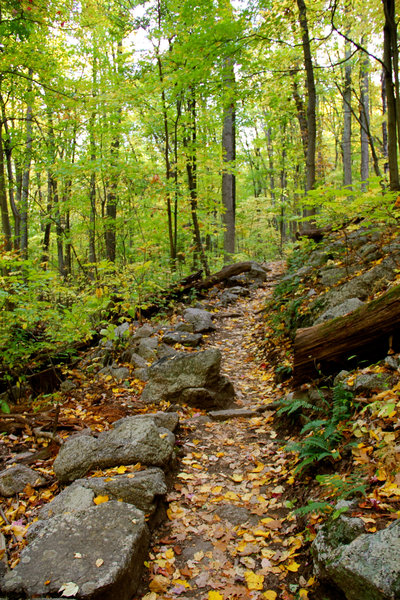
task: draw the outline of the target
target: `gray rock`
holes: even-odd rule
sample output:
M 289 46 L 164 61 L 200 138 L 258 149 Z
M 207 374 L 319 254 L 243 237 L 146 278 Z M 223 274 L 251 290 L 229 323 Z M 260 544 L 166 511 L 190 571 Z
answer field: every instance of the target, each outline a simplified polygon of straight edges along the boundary
M 387 367 L 393 370 L 398 370 L 400 365 L 400 361 L 398 356 L 397 356 L 390 355 L 385 358 L 384 363 Z
M 235 303 L 238 299 L 238 295 L 234 293 L 232 293 L 230 289 L 225 289 L 227 290 L 222 291 L 219 297 L 219 302 L 221 306 L 227 306 L 230 304 Z
M 258 416 L 259 414 L 257 410 L 247 409 L 232 409 L 216 411 L 210 411 L 209 415 L 213 420 L 218 421 L 222 421 L 229 420 L 235 418 L 249 418 Z
M 67 393 L 77 388 L 77 386 L 75 382 L 69 379 L 65 380 L 60 384 L 60 391 L 64 393 Z
M 141 380 L 139 381 L 147 382 L 148 380 L 149 375 L 148 374 L 148 368 L 146 367 L 144 368 L 138 368 L 134 370 L 133 374 L 135 378 Z
M 202 334 L 198 333 L 193 333 L 182 331 L 171 331 L 165 333 L 162 340 L 165 344 L 169 344 L 173 345 L 178 343 L 184 346 L 191 347 L 197 347 L 201 342 L 203 338 Z
M 316 325 L 335 318 L 344 316 L 352 312 L 364 304 L 362 301 L 357 298 L 350 298 L 344 302 L 325 311 L 319 316 L 316 320 L 314 324 Z
M 141 357 L 147 361 L 151 361 L 156 360 L 157 356 L 158 338 L 141 338 L 137 348 L 137 354 Z
M 103 368 L 97 373 L 106 376 L 110 376 L 117 381 L 123 381 L 130 377 L 130 373 L 129 368 L 125 367 L 107 366 Z
M 400 520 L 396 520 L 388 527 L 374 534 L 362 534 L 349 543 L 339 547 L 329 554 L 324 565 L 324 577 L 334 582 L 345 593 L 347 600 L 391 600 L 400 597 Z
M 188 332 L 193 333 L 194 331 L 194 327 L 192 323 L 187 323 L 182 321 L 178 321 L 174 326 L 174 330 L 177 331 Z
M 226 280 L 226 286 L 230 288 L 240 286 L 245 287 L 248 283 L 248 281 L 244 273 L 239 275 L 233 276 Z
M 212 318 L 211 313 L 205 310 L 196 308 L 189 308 L 184 311 L 183 315 L 185 320 L 193 325 L 193 329 L 195 333 L 199 333 L 216 329 L 212 322 Z
M 135 331 L 133 335 L 133 339 L 137 339 L 146 338 L 151 336 L 155 333 L 155 329 L 149 324 L 144 324 Z
M 59 453 L 54 462 L 54 470 L 57 477 L 61 482 L 69 482 L 85 475 L 89 469 L 96 466 L 102 468 L 139 463 L 149 466 L 166 466 L 170 462 L 173 451 L 173 435 L 169 430 L 157 427 L 153 418 L 149 417 L 145 419 L 137 419 L 131 416 L 115 423 L 112 430 L 101 433 L 98 438 L 87 435 L 71 436 L 60 449 Z
M 143 513 L 132 506 L 122 502 L 108 502 L 80 512 L 46 520 L 37 535 L 22 552 L 19 564 L 11 571 L 6 574 L 1 583 L 1 592 L 19 597 L 60 596 L 60 588 L 68 583 L 76 584 L 78 590 L 73 596 L 81 599 L 94 600 L 130 600 L 136 591 L 141 577 L 142 566 L 148 550 L 149 536 Z
M 137 369 L 143 368 L 147 367 L 147 363 L 145 359 L 141 356 L 135 352 L 131 352 L 129 358 L 129 362 Z
M 123 322 L 118 326 L 114 329 L 114 333 L 115 339 L 123 339 L 128 337 L 130 328 L 130 324 L 127 322 Z
M 166 357 L 170 357 L 174 356 L 179 352 L 173 348 L 169 345 L 165 343 L 161 342 L 163 343 L 160 343 L 157 349 L 157 358 L 160 359 Z M 200 334 L 195 334 L 198 335 L 202 335 Z
M 133 505 L 147 514 L 152 515 L 157 509 L 160 498 L 166 494 L 167 490 L 164 472 L 158 468 L 150 468 L 136 473 L 116 475 L 105 477 L 95 477 L 87 479 L 78 479 L 64 490 L 50 503 L 41 509 L 38 514 L 39 519 L 44 519 L 63 514 L 79 512 L 93 506 L 93 500 L 95 496 L 108 496 L 110 500 L 122 501 Z
M 346 387 L 357 394 L 370 394 L 376 392 L 382 391 L 388 389 L 390 381 L 390 377 L 387 375 L 379 373 L 364 373 L 366 374 L 361 374 L 355 377 L 354 382 L 352 386 L 346 385 Z
M 331 286 L 335 284 L 342 279 L 347 276 L 347 271 L 345 267 L 338 267 L 334 268 L 326 268 L 321 270 L 319 274 L 322 285 L 327 286 Z
M 232 384 L 225 378 L 220 375 L 221 354 L 219 350 L 211 348 L 202 352 L 180 353 L 171 358 L 164 358 L 153 364 L 149 370 L 149 380 L 141 396 L 142 401 L 150 403 L 158 403 L 164 400 L 172 402 L 187 403 L 196 406 L 201 406 L 209 408 L 226 408 L 233 401 L 234 393 Z
M 252 261 L 251 264 L 251 269 L 248 271 L 244 273 L 248 281 L 257 282 L 264 282 L 267 278 L 267 273 L 265 268 L 258 263 Z
M 17 493 L 22 492 L 27 485 L 35 488 L 45 484 L 46 480 L 38 473 L 29 467 L 22 465 L 17 465 L 5 470 L 0 473 L 0 496 L 9 497 Z

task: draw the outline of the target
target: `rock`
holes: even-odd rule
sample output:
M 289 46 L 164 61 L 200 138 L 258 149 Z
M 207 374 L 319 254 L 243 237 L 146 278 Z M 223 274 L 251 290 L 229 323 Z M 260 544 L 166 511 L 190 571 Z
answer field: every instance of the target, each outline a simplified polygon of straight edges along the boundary
M 131 352 L 129 358 L 127 362 L 130 362 L 135 368 L 136 369 L 146 368 L 147 367 L 147 363 L 145 359 L 141 356 L 135 352 Z
M 351 298 L 340 304 L 333 307 L 322 313 L 314 323 L 316 325 L 335 318 L 339 317 L 344 316 L 355 310 L 364 304 L 362 301 L 357 298 Z
M 180 321 L 175 324 L 174 329 L 176 331 L 188 332 L 193 333 L 194 329 L 194 327 L 192 323 L 188 323 L 181 321 Z
M 233 402 L 234 392 L 231 382 L 220 375 L 221 354 L 219 350 L 211 348 L 202 352 L 180 353 L 173 357 L 161 359 L 152 365 L 149 370 L 149 380 L 141 396 L 142 401 L 150 403 L 158 403 L 162 400 L 181 403 L 190 403 L 190 405 L 211 408 L 225 408 Z
M 330 519 L 319 531 L 312 545 L 311 549 L 314 562 L 314 571 L 318 578 L 325 579 L 329 578 L 326 568 L 326 564 L 330 561 L 332 553 L 336 551 L 336 549 L 345 544 L 349 544 L 360 535 L 365 533 L 365 527 L 363 521 L 359 518 L 351 517 L 342 512 L 336 519 Z M 346 513 L 354 507 L 353 502 L 342 501 L 335 506 L 335 510 L 347 509 Z
M 151 337 L 155 332 L 155 330 L 151 325 L 146 323 L 137 329 L 134 333 L 132 337 L 134 339 L 138 339 Z
M 319 274 L 320 278 L 321 284 L 325 286 L 332 286 L 342 279 L 347 276 L 347 271 L 345 267 L 341 267 L 337 268 L 326 268 L 321 270 Z
M 69 379 L 65 380 L 60 384 L 60 391 L 64 393 L 67 393 L 77 388 L 77 386 L 75 382 Z
M 106 376 L 110 376 L 117 381 L 123 381 L 130 377 L 130 370 L 126 367 L 122 367 L 106 366 L 97 373 Z
M 141 381 L 146 382 L 148 381 L 148 368 L 146 367 L 144 368 L 139 368 L 134 370 L 133 374 L 135 378 Z
M 251 269 L 248 271 L 244 273 L 248 281 L 260 283 L 264 282 L 267 278 L 267 273 L 265 268 L 263 267 L 258 263 L 252 261 L 251 264 Z
M 178 343 L 184 346 L 191 347 L 197 347 L 201 342 L 203 338 L 202 334 L 198 333 L 193 333 L 182 331 L 171 331 L 165 333 L 162 340 L 165 344 L 169 344 L 173 345 Z
M 324 578 L 333 582 L 345 593 L 347 600 L 389 600 L 400 597 L 400 562 L 398 558 L 400 554 L 400 520 L 398 519 L 385 529 L 373 534 L 361 534 L 351 542 L 338 547 L 327 555 L 324 561 L 323 570 Z
M 93 467 L 105 468 L 115 466 L 140 463 L 147 466 L 167 466 L 172 458 L 174 443 L 174 436 L 169 430 L 157 427 L 153 418 L 142 418 L 129 417 L 114 423 L 112 430 L 101 433 L 97 438 L 87 435 L 71 436 L 60 449 L 59 453 L 54 462 L 54 470 L 57 477 L 61 482 L 69 482 L 83 476 Z
M 237 301 L 238 299 L 238 294 L 232 291 L 234 288 L 230 289 L 227 289 L 221 292 L 220 297 L 220 303 L 222 306 L 226 306 Z
M 398 356 L 397 356 L 390 355 L 385 358 L 384 363 L 387 367 L 393 370 L 398 370 L 400 365 L 400 361 Z
M 246 409 L 232 409 L 216 411 L 210 411 L 209 415 L 213 420 L 218 421 L 222 421 L 229 420 L 235 418 L 250 418 L 254 417 L 259 416 L 258 410 Z
M 247 508 L 230 504 L 223 504 L 219 506 L 218 505 L 215 511 L 218 516 L 223 519 L 230 522 L 233 526 L 238 526 L 250 521 L 254 526 L 258 520 L 256 515 L 252 515 L 250 511 Z
M 364 374 L 360 374 L 355 377 L 353 385 L 345 384 L 345 387 L 350 390 L 355 392 L 357 394 L 370 394 L 388 389 L 390 381 L 390 377 L 387 375 L 379 373 L 366 373 Z
M 169 345 L 165 343 L 161 343 L 158 347 L 157 352 L 157 358 L 160 359 L 166 357 L 171 357 L 176 355 L 178 351 L 173 348 Z M 198 335 L 202 335 L 200 334 L 195 334 Z
M 13 495 L 23 491 L 26 486 L 29 485 L 34 488 L 44 485 L 46 481 L 41 475 L 29 467 L 22 465 L 17 465 L 5 470 L 0 473 L 0 495 L 7 497 L 13 496 Z
M 95 477 L 87 479 L 78 479 L 64 490 L 50 503 L 41 509 L 38 515 L 39 519 L 44 519 L 59 515 L 79 512 L 93 506 L 93 500 L 95 496 L 108 496 L 110 500 L 122 501 L 133 505 L 147 514 L 151 515 L 157 510 L 160 499 L 167 493 L 164 472 L 158 468 L 152 468 L 125 475 L 114 475 L 107 477 Z
M 195 333 L 199 333 L 216 329 L 212 322 L 212 318 L 211 313 L 205 310 L 196 308 L 189 308 L 184 311 L 183 315 L 185 320 L 193 325 L 193 329 Z
M 152 361 L 156 359 L 157 357 L 158 338 L 141 338 L 137 350 L 137 354 L 141 357 L 147 361 Z
M 110 501 L 77 513 L 56 517 L 43 521 L 43 526 L 37 529 L 37 535 L 22 552 L 19 564 L 11 571 L 6 574 L 1 583 L 1 593 L 20 597 L 61 596 L 60 588 L 68 583 L 76 587 L 76 592 L 67 595 L 89 600 L 130 600 L 136 591 L 141 577 L 142 566 L 148 550 L 149 536 L 143 513 L 132 506 L 122 502 Z
M 248 281 L 244 273 L 239 275 L 233 276 L 226 280 L 226 287 L 230 288 L 240 286 L 245 287 L 248 283 Z
M 117 326 L 114 330 L 114 335 L 115 339 L 119 339 L 120 340 L 128 337 L 130 329 L 130 325 L 128 322 L 124 322 Z

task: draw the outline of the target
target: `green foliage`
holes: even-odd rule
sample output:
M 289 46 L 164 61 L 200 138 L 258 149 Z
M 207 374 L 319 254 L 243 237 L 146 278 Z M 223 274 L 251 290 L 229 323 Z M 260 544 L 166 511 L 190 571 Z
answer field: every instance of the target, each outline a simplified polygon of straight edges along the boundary
M 331 520 L 335 520 L 343 513 L 347 511 L 346 507 L 335 509 L 334 506 L 340 500 L 346 500 L 358 495 L 365 495 L 367 486 L 365 482 L 365 478 L 356 473 L 346 477 L 336 473 L 329 475 L 317 475 L 316 479 L 320 486 L 324 488 L 324 496 L 328 495 L 329 500 L 321 501 L 309 501 L 305 506 L 295 509 L 294 513 L 299 516 L 304 516 L 308 514 L 313 513 L 329 515 Z
M 328 459 L 335 460 L 340 458 L 340 453 L 339 448 L 343 440 L 343 434 L 346 427 L 347 421 L 350 417 L 353 409 L 352 398 L 352 393 L 344 389 L 343 384 L 339 384 L 333 388 L 333 394 L 331 404 L 321 397 L 324 407 L 324 413 L 328 412 L 329 417 L 322 419 L 317 419 L 309 420 L 303 427 L 299 435 L 306 435 L 301 441 L 287 445 L 287 450 L 297 452 L 299 456 L 299 462 L 295 469 L 294 473 L 302 473 L 310 466 Z M 289 406 L 284 407 L 286 413 L 291 414 L 294 412 L 310 408 L 309 402 L 294 400 L 293 404 L 296 410 L 292 412 Z M 308 419 L 307 415 L 302 416 Z

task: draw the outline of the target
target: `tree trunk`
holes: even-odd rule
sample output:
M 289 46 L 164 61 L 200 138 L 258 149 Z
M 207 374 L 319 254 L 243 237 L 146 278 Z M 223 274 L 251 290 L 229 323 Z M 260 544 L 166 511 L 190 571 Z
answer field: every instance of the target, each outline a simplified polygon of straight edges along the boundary
M 191 89 L 187 106 L 190 117 L 190 124 L 191 134 L 189 138 L 184 142 L 187 149 L 186 166 L 191 208 L 191 215 L 192 219 L 196 252 L 200 256 L 201 263 L 207 276 L 210 274 L 209 268 L 202 241 L 201 236 L 197 213 L 197 205 L 198 201 L 197 190 L 197 166 L 196 147 L 197 141 L 196 118 L 196 101 L 194 91 L 195 90 Z
M 299 19 L 301 31 L 304 60 L 304 64 L 306 72 L 307 102 L 307 148 L 306 171 L 306 192 L 315 188 L 316 176 L 316 92 L 309 34 L 306 7 L 304 0 L 296 0 L 299 12 Z M 315 210 L 308 211 L 308 215 L 315 214 Z
M 388 160 L 390 188 L 396 191 L 400 189 L 398 162 L 397 134 L 398 120 L 396 105 L 395 89 L 393 69 L 393 57 L 397 50 L 397 28 L 395 20 L 395 0 L 383 0 L 385 19 L 383 34 L 384 32 L 384 55 L 383 59 L 385 75 L 385 84 L 387 103 L 387 111 L 388 117 L 387 121 L 388 139 Z
M 388 351 L 392 349 L 398 352 L 400 348 L 400 286 L 396 286 L 377 299 L 362 306 L 348 315 L 334 319 L 322 324 L 298 330 L 296 336 L 294 344 L 294 378 L 296 385 L 314 377 L 330 375 L 338 372 L 344 368 L 349 369 L 360 361 L 366 359 L 375 361 L 387 355 Z
M 225 94 L 224 107 L 222 139 L 222 149 L 224 166 L 222 176 L 222 202 L 224 209 L 223 219 L 224 227 L 224 252 L 225 262 L 235 253 L 235 224 L 236 202 L 236 183 L 234 171 L 236 155 L 236 137 L 235 114 L 235 86 L 234 63 L 232 58 L 226 58 L 224 62 L 224 90 Z
M 0 207 L 2 223 L 3 237 L 4 241 L 3 246 L 6 251 L 10 251 L 12 248 L 12 239 L 11 228 L 8 209 L 5 174 L 4 167 L 4 155 L 2 135 L 3 123 L 2 119 L 0 119 Z
M 27 258 L 28 254 L 28 208 L 29 194 L 30 172 L 32 156 L 32 106 L 28 98 L 26 117 L 26 137 L 23 169 L 22 178 L 21 198 L 20 217 L 20 247 L 21 253 L 24 258 Z M 32 90 L 32 84 L 30 81 L 28 89 L 28 95 Z M 33 73 L 31 69 L 29 71 L 29 77 L 31 78 Z
M 360 124 L 361 158 L 360 174 L 361 176 L 361 190 L 365 192 L 369 184 L 367 183 L 369 176 L 369 141 L 368 136 L 370 120 L 369 111 L 369 59 L 366 54 L 361 63 L 360 72 Z
M 351 50 L 350 43 L 346 41 L 345 50 L 345 61 L 346 59 L 344 78 L 343 105 L 343 126 L 342 143 L 343 175 L 343 185 L 351 189 L 352 184 L 352 163 L 351 140 L 351 118 L 352 114 L 351 105 L 351 78 L 352 68 L 349 62 L 351 54 Z
M 382 123 L 382 153 L 385 158 L 384 171 L 385 175 L 388 171 L 388 140 L 387 123 L 385 118 Z M 383 68 L 381 76 L 381 88 L 382 110 L 382 114 L 384 118 L 387 111 L 386 84 L 385 71 Z

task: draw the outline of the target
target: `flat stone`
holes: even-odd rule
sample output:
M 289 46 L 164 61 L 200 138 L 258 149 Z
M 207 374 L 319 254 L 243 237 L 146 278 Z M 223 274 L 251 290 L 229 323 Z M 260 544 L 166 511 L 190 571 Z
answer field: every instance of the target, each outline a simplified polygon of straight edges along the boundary
M 254 417 L 259 416 L 259 412 L 256 410 L 239 408 L 241 409 L 230 409 L 215 411 L 209 411 L 209 415 L 213 420 L 218 421 L 223 421 L 235 418 L 250 418 Z
M 166 332 L 161 340 L 166 344 L 174 345 L 178 343 L 184 346 L 191 347 L 197 347 L 201 342 L 203 338 L 202 334 L 198 333 L 193 333 L 182 331 L 173 331 L 169 332 Z
M 65 489 L 51 502 L 40 510 L 38 515 L 39 519 L 44 519 L 59 515 L 78 512 L 93 506 L 93 500 L 95 496 L 108 496 L 110 500 L 116 500 L 125 502 L 134 506 L 147 514 L 152 514 L 157 510 L 159 501 L 167 492 L 165 476 L 162 470 L 158 468 L 152 468 L 134 473 L 84 479 L 79 479 Z
M 38 487 L 45 484 L 46 480 L 38 473 L 29 467 L 22 465 L 17 465 L 5 470 L 0 473 L 0 495 L 7 497 L 13 496 L 15 494 L 23 491 L 28 484 L 32 487 Z
M 58 479 L 62 482 L 70 482 L 83 476 L 93 467 L 103 468 L 140 463 L 147 466 L 164 466 L 168 465 L 172 457 L 174 446 L 174 435 L 167 429 L 157 427 L 153 418 L 152 417 L 137 419 L 133 416 L 116 422 L 111 430 L 102 433 L 96 438 L 89 435 L 71 436 L 60 449 L 59 453 L 54 462 L 54 470 Z
M 72 596 L 87 600 L 130 600 L 136 591 L 141 577 L 143 562 L 148 552 L 149 534 L 143 513 L 132 506 L 122 502 L 107 502 L 98 506 L 94 506 L 78 513 L 56 517 L 44 521 L 36 536 L 21 553 L 20 561 L 14 569 L 6 574 L 0 585 L 0 592 L 18 597 L 61 596 L 60 588 L 68 583 L 75 584 L 77 591 Z

